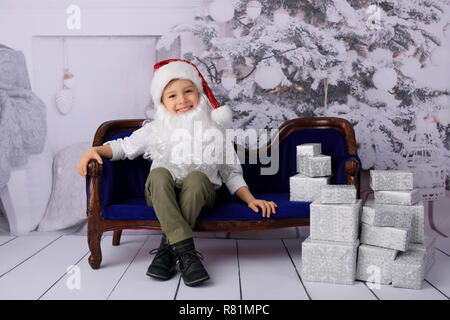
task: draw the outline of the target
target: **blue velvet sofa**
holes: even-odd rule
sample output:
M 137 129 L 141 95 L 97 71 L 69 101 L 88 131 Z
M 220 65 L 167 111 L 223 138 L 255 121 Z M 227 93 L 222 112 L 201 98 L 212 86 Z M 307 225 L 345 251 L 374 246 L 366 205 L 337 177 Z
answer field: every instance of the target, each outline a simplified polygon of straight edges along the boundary
M 234 232 L 309 225 L 309 202 L 289 202 L 289 177 L 296 175 L 296 146 L 305 143 L 322 143 L 322 154 L 330 155 L 332 160 L 332 171 L 331 184 L 354 184 L 359 198 L 360 172 L 361 164 L 356 151 L 356 141 L 352 125 L 343 118 L 300 118 L 287 121 L 279 129 L 278 144 L 267 143 L 268 152 L 279 152 L 279 168 L 274 175 L 261 175 L 261 168 L 268 168 L 272 164 L 252 163 L 246 161 L 242 163 L 244 178 L 255 197 L 277 202 L 277 213 L 269 218 L 264 218 L 259 214 L 254 213 L 247 205 L 234 195 L 230 194 L 224 185 L 218 191 L 216 206 L 211 209 L 205 209 L 201 212 L 194 231 L 227 232 Z M 100 239 L 104 231 L 114 231 L 113 245 L 119 245 L 122 230 L 136 228 L 159 229 L 160 226 L 152 207 L 147 206 L 144 196 L 144 187 L 151 163 L 140 157 L 133 160 L 111 161 L 103 158 L 103 165 L 99 165 L 97 161 L 91 160 L 88 166 L 87 189 L 88 241 L 91 254 L 89 262 L 93 269 L 99 268 L 101 261 Z M 98 129 L 94 138 L 93 146 L 98 146 L 109 140 L 128 136 L 142 125 L 142 120 L 115 120 L 103 123 Z M 249 150 L 245 150 L 246 159 L 249 159 Z

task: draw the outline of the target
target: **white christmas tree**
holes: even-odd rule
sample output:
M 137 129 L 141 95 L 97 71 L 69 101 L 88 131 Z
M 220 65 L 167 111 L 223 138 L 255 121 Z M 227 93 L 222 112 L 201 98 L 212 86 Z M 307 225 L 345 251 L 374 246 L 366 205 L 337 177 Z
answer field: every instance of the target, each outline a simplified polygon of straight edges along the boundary
M 404 164 L 399 153 L 407 146 L 416 126 L 418 114 L 434 118 L 431 141 L 441 148 L 443 155 L 450 165 L 450 130 L 449 123 L 450 103 L 449 62 L 450 1 L 411 0 L 383 1 L 351 0 L 253 1 L 243 0 L 228 1 L 213 0 L 210 6 L 199 12 L 195 23 L 175 26 L 168 35 L 162 37 L 157 46 L 168 47 L 177 37 L 186 32 L 192 33 L 200 39 L 204 46 L 200 54 L 186 53 L 184 57 L 196 63 L 205 75 L 219 101 L 231 105 L 234 113 L 234 126 L 240 128 L 277 128 L 282 122 L 296 117 L 319 116 L 339 116 L 353 122 L 363 168 L 399 168 Z

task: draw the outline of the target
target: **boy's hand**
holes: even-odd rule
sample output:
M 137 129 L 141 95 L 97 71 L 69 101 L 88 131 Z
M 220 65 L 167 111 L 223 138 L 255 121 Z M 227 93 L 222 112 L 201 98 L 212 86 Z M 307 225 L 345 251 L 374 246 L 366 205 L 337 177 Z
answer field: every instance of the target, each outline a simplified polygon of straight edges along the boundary
M 270 218 L 271 213 L 272 214 L 276 214 L 276 209 L 277 205 L 276 203 L 272 201 L 268 201 L 259 199 L 256 199 L 248 203 L 248 207 L 250 207 L 253 211 L 257 212 L 259 211 L 258 207 L 262 208 L 262 216 L 265 217 Z
M 86 177 L 87 173 L 87 166 L 89 162 L 92 158 L 97 160 L 99 164 L 102 164 L 102 159 L 98 152 L 93 148 L 89 148 L 80 159 L 77 165 L 77 170 L 80 175 L 84 177 Z

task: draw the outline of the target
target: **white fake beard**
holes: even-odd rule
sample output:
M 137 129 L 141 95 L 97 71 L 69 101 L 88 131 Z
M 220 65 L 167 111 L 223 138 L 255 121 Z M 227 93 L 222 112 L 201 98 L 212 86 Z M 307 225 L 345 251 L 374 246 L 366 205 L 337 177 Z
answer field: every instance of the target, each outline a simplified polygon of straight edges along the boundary
M 169 162 L 175 165 L 188 165 L 190 170 L 200 170 L 212 164 L 223 163 L 223 152 L 225 136 L 223 130 L 211 119 L 210 112 L 212 108 L 205 95 L 201 94 L 197 107 L 187 112 L 180 114 L 175 114 L 169 113 L 163 105 L 158 105 L 154 120 L 151 122 L 153 129 L 152 140 L 144 158 L 150 158 L 164 162 Z M 217 138 L 204 139 L 204 132 L 210 129 L 214 136 L 221 135 Z M 205 160 L 205 155 L 214 155 L 209 157 Z M 182 170 L 180 166 L 180 175 Z M 174 173 L 176 177 L 178 173 Z

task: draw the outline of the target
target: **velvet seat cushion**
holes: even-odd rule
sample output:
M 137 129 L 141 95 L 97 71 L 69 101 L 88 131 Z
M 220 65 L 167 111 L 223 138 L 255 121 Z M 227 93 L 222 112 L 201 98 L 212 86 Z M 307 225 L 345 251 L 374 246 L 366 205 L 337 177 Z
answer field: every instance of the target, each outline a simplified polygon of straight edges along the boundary
M 203 209 L 197 220 L 212 220 L 216 221 L 231 220 L 248 220 L 267 219 L 262 217 L 261 212 L 257 213 L 250 209 L 246 204 L 236 197 L 217 203 L 215 207 L 211 209 Z M 156 220 L 157 218 L 154 209 L 146 205 L 145 198 L 139 197 L 137 198 L 131 198 L 124 200 L 119 203 L 108 205 L 103 212 L 103 216 L 111 220 Z M 293 202 L 289 201 L 289 193 L 283 191 L 282 193 L 254 194 L 256 198 L 270 200 L 276 202 L 278 206 L 276 214 L 271 215 L 271 219 L 296 218 L 309 218 L 309 202 Z
M 307 129 L 292 131 L 279 145 L 279 152 L 278 169 L 274 175 L 261 175 L 261 168 L 270 167 L 270 163 L 266 165 L 259 163 L 254 164 L 242 163 L 243 173 L 244 178 L 252 193 L 258 198 L 275 201 L 278 205 L 277 214 L 272 217 L 276 219 L 299 217 L 309 217 L 309 202 L 289 202 L 289 178 L 296 174 L 296 146 L 305 143 L 322 143 L 322 154 L 331 155 L 332 165 L 332 171 L 331 184 L 347 184 L 347 177 L 345 171 L 345 162 L 350 158 L 354 158 L 360 162 L 358 156 L 346 154 L 345 139 L 339 131 L 327 128 L 319 129 Z M 103 158 L 103 168 L 100 187 L 103 215 L 104 219 L 119 220 L 152 220 L 156 219 L 153 208 L 147 207 L 144 196 L 144 187 L 152 162 L 139 157 L 133 160 L 111 161 Z M 262 218 L 260 214 L 256 214 L 244 203 L 235 196 L 231 196 L 224 185 L 218 190 L 218 199 L 215 208 L 201 211 L 199 220 L 250 220 Z M 111 135 L 108 140 L 126 137 L 133 131 L 123 131 Z

